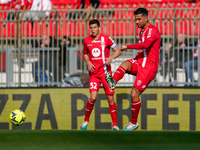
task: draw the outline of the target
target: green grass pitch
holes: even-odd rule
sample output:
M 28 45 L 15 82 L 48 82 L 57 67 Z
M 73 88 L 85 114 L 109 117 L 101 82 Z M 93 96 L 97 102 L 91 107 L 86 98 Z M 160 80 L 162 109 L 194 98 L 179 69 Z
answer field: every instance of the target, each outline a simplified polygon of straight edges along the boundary
M 89 131 L 67 130 L 0 130 L 0 149 L 3 150 L 112 150 L 110 149 L 117 150 L 121 149 L 124 150 L 139 150 L 143 149 L 148 150 L 150 149 L 155 150 L 193 150 L 200 149 L 200 132 L 196 132 L 192 131 L 190 132 L 182 131 L 134 131 L 130 132 L 120 131 L 99 131 L 101 130 L 93 131 Z

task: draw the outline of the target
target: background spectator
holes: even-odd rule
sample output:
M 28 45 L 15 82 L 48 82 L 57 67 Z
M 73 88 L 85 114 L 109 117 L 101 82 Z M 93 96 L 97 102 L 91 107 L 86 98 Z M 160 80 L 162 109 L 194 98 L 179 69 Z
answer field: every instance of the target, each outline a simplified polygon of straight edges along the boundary
M 164 53 L 164 57 L 161 62 L 160 64 L 161 68 L 161 75 L 164 75 L 165 78 L 168 72 L 169 75 L 169 79 L 173 78 L 172 77 L 176 80 L 177 78 L 177 74 L 176 69 L 179 68 L 184 68 L 184 62 L 192 59 L 191 55 L 192 57 L 192 50 L 191 50 L 186 46 L 189 46 L 188 41 L 184 36 L 184 34 L 180 33 L 179 35 L 178 33 L 177 39 L 173 47 L 172 43 L 168 43 L 166 47 L 165 48 Z
M 163 77 L 166 78 L 167 73 L 168 73 L 170 81 L 171 81 L 171 78 L 174 73 L 172 72 L 176 69 L 173 69 L 173 64 L 174 60 L 173 57 L 172 53 L 173 55 L 172 45 L 173 44 L 170 43 L 166 44 L 166 46 L 164 50 L 164 54 L 162 55 L 163 57 L 160 63 L 161 69 L 161 75 L 165 76 Z
M 190 81 L 190 82 L 194 82 L 193 72 L 195 68 L 196 70 L 198 67 L 198 50 L 200 47 L 200 38 L 197 43 L 199 43 L 195 45 L 197 45 L 197 48 L 194 54 L 194 60 L 190 60 L 185 62 L 184 65 L 186 77 L 186 82 L 188 82 L 189 81 L 188 78 L 189 76 Z
M 63 67 L 67 65 L 65 64 L 69 62 L 67 62 L 68 58 L 65 57 L 70 55 L 67 53 L 67 47 L 71 47 L 71 38 L 66 36 L 64 36 L 60 43 L 60 50 L 64 49 L 63 50 L 63 57 L 64 55 L 63 59 L 63 63 L 61 64 Z M 61 50 L 60 52 L 60 58 L 61 56 Z
M 69 70 L 65 70 L 70 66 L 68 66 L 69 62 L 68 63 L 69 57 L 69 53 L 68 48 L 71 47 L 71 41 L 70 37 L 64 36 L 62 40 L 60 41 L 59 46 L 60 49 L 58 55 L 58 67 L 57 66 L 57 56 L 55 53 L 54 58 L 54 68 L 55 68 L 59 68 L 57 70 L 56 69 L 55 69 L 54 74 L 54 81 L 58 82 L 56 81 L 59 81 L 60 83 L 65 76 L 66 71 L 67 71 Z M 57 77 L 57 71 L 58 70 L 58 80 Z
M 32 71 L 33 77 L 35 80 L 35 82 L 39 82 L 37 81 L 44 82 L 48 82 L 48 77 L 50 82 L 51 80 L 52 82 L 52 78 L 50 74 L 50 73 L 52 70 L 52 51 L 47 49 L 50 48 L 54 47 L 53 42 L 54 44 L 52 37 L 49 36 L 45 34 L 43 35 L 42 35 L 39 46 L 39 48 L 44 48 L 40 50 L 39 51 L 39 57 L 38 55 L 39 60 L 33 63 L 32 66 Z M 47 76 L 46 70 L 48 70 L 48 74 Z M 39 73 L 39 77 L 38 75 Z
M 179 35 L 178 33 L 177 40 L 175 43 L 174 52 L 174 60 L 176 68 L 183 68 L 184 61 L 187 61 L 189 57 L 189 61 L 192 58 L 192 56 L 191 58 L 192 54 L 190 50 L 189 51 L 189 56 L 188 53 L 188 48 L 185 47 L 189 46 L 189 45 L 188 41 L 184 34 L 180 33 Z

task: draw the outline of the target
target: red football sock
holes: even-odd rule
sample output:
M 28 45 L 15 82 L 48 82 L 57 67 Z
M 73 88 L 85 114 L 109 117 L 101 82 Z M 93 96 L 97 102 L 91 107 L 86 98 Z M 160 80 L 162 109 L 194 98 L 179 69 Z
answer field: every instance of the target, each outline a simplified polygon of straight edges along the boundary
M 85 116 L 85 117 L 84 121 L 88 121 L 89 123 L 89 118 L 94 106 L 94 102 L 90 102 L 92 101 L 89 99 L 86 105 Z
M 112 120 L 113 124 L 113 126 L 117 126 L 117 110 L 116 103 L 110 104 L 109 102 L 109 109 Z
M 140 99 L 137 101 L 132 101 L 132 117 L 130 122 L 134 124 L 138 123 L 137 122 L 137 120 L 140 108 L 141 107 L 141 103 Z
M 115 81 L 116 84 L 122 77 L 123 79 L 123 77 L 126 72 L 126 71 L 123 67 L 119 66 L 115 73 L 114 73 L 113 78 Z

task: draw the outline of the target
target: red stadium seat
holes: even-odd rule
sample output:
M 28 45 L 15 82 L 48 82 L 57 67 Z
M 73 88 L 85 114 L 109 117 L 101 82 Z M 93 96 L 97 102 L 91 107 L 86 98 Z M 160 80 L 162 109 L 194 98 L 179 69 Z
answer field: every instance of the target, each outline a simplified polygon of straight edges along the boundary
M 156 20 L 155 22 L 155 26 L 158 27 L 158 31 L 159 30 L 161 34 L 168 35 L 173 35 L 174 31 L 174 21 L 172 20 Z
M 174 7 L 170 5 L 172 4 L 166 3 L 161 3 L 160 5 L 159 3 L 159 8 L 163 8 L 161 9 L 159 9 L 157 14 L 156 17 L 157 18 L 173 18 L 174 16 L 174 9 L 171 8 Z
M 143 7 L 147 9 L 148 11 L 149 9 L 148 14 L 149 18 L 152 18 L 155 14 L 154 15 L 156 8 L 155 10 L 156 6 L 155 3 L 144 3 L 144 6 Z
M 123 5 L 124 4 L 128 4 L 135 3 L 136 0 L 115 0 L 115 3 L 118 4 Z
M 27 37 L 31 36 L 33 31 L 32 30 L 32 26 L 31 22 L 22 22 L 21 25 L 21 36 L 23 37 Z
M 189 3 L 188 6 L 188 10 L 185 16 L 185 17 L 189 18 L 198 17 L 198 16 L 200 12 L 200 3 Z
M 101 4 L 106 5 L 112 4 L 116 4 L 117 1 L 115 0 L 99 0 Z
M 188 0 L 144 0 L 152 3 L 179 3 L 188 2 Z M 140 1 L 139 2 L 141 2 L 142 1 L 143 2 L 142 0 Z
M 111 34 L 112 31 L 111 30 L 111 27 L 112 29 L 111 24 L 112 26 L 111 21 L 104 21 L 105 28 L 104 31 L 105 31 L 104 34 L 110 36 L 111 36 L 112 32 Z
M 194 24 L 193 20 L 179 20 L 181 21 L 177 20 L 176 23 L 176 34 L 181 33 L 183 33 L 187 35 L 187 34 L 192 35 L 194 34 Z
M 73 6 L 69 9 L 73 9 L 77 8 L 78 4 L 78 0 L 58 0 L 60 1 L 56 3 L 55 1 L 55 4 L 52 8 L 53 10 L 58 9 L 56 10 L 61 10 L 63 11 L 58 11 L 57 14 L 58 15 L 63 18 L 66 18 L 66 14 L 68 13 L 68 5 Z M 51 15 L 55 14 L 55 12 L 53 13 L 51 13 Z
M 62 0 L 51 0 L 52 5 L 58 5 L 62 2 L 59 2 Z
M 56 22 L 52 21 L 48 23 L 44 22 L 35 22 L 35 24 L 33 28 L 33 31 L 32 36 L 39 37 L 40 37 L 44 34 L 46 34 L 52 37 L 55 37 L 57 33 L 59 37 L 60 33 L 60 22 L 58 22 L 58 29 L 56 29 Z
M 174 3 L 173 8 L 177 10 L 176 13 L 176 17 L 180 18 L 184 18 L 184 14 L 186 13 L 186 9 L 184 8 L 188 7 L 184 4 L 186 3 Z
M 124 36 L 122 35 L 132 36 L 136 34 L 137 36 L 138 34 L 140 30 L 140 29 L 136 27 L 136 32 L 135 34 L 134 27 L 135 22 L 132 20 L 127 20 L 125 21 L 110 21 L 106 22 L 105 26 L 106 26 L 105 32 L 104 34 L 114 37 L 112 36 Z
M 137 24 L 136 26 L 136 35 L 140 35 L 139 34 L 141 30 L 141 28 L 138 28 Z
M 60 36 L 71 36 L 75 35 L 76 30 L 75 29 L 75 22 L 69 21 L 70 22 L 65 22 L 61 23 L 60 27 L 61 31 L 60 34 L 61 32 Z
M 194 20 L 189 19 L 191 20 L 187 20 L 186 19 L 188 28 L 189 34 L 190 35 L 194 35 Z
M 106 9 L 111 8 L 111 5 L 114 5 L 114 7 L 117 6 L 116 0 L 99 0 L 101 5 L 100 6 L 101 9 Z
M 105 28 L 103 28 L 103 32 L 102 33 L 106 34 L 104 35 L 113 36 L 111 37 L 116 36 L 121 36 L 125 35 L 130 36 L 137 34 L 138 35 L 140 29 L 137 29 L 135 34 L 134 27 L 135 22 L 132 20 L 128 21 L 130 20 L 125 20 L 127 21 L 104 21 L 103 26 L 105 26 Z
M 134 26 L 135 22 L 132 20 L 129 21 L 128 19 L 126 22 L 125 20 L 125 35 L 130 36 L 132 36 L 136 34 L 135 32 L 134 34 Z
M 125 32 L 123 32 L 123 22 L 119 23 L 119 21 L 102 21 L 101 24 L 101 33 L 102 33 L 108 36 L 117 36 L 115 35 L 119 36 L 125 34 Z
M 84 28 L 85 30 L 85 24 L 83 20 L 82 22 L 78 22 L 77 27 L 78 34 L 77 32 L 78 36 L 84 36 L 84 30 L 85 32 Z
M 42 28 L 42 22 L 35 22 L 33 25 L 33 31 L 32 36 L 35 37 L 41 37 L 42 33 L 42 31 L 44 31 Z
M 58 15 L 63 18 L 66 18 L 67 10 L 68 9 L 66 5 L 58 5 L 57 8 L 58 10 L 62 10 L 63 11 L 58 11 L 57 14 Z
M 106 9 L 112 6 L 115 8 L 124 8 L 119 11 L 115 11 L 114 15 L 112 16 L 113 20 L 105 21 L 105 20 L 101 22 L 101 27 L 102 33 L 112 36 L 118 36 L 139 34 L 140 29 L 136 26 L 134 30 L 135 22 L 133 21 L 134 15 L 132 10 L 127 12 L 126 8 L 128 7 L 134 10 L 140 7 L 146 7 L 149 11 L 149 17 L 152 18 L 155 14 L 155 8 L 159 2 L 159 8 L 166 8 L 164 9 L 159 9 L 156 15 L 155 24 L 159 29 L 162 35 L 163 34 L 169 35 L 167 34 L 174 35 L 174 30 L 176 34 L 180 32 L 186 34 L 193 35 L 198 35 L 199 30 L 199 21 L 193 20 L 194 17 L 197 18 L 200 12 L 200 3 L 184 3 L 188 0 L 138 0 L 140 1 L 134 0 L 100 0 L 101 6 L 102 9 Z M 27 22 L 22 22 L 21 27 L 21 33 L 22 37 L 35 36 L 39 36 L 39 37 L 43 34 L 48 34 L 55 37 L 58 32 L 58 36 L 85 36 L 85 23 L 83 22 L 67 21 L 62 24 L 62 22 L 58 22 L 58 28 L 56 31 L 56 22 L 51 22 L 46 24 L 45 22 L 36 22 L 34 27 L 32 27 L 32 24 Z M 61 18 L 64 20 L 66 19 L 66 15 L 68 12 L 68 5 L 73 5 L 72 9 L 76 7 L 78 3 L 78 0 L 52 0 L 52 4 L 56 6 L 54 8 L 65 10 L 58 12 Z M 1 21 L 0 26 L 0 37 L 4 36 L 13 37 L 17 37 L 17 23 L 11 22 L 6 23 L 5 26 Z M 175 21 L 169 18 L 173 18 L 176 11 L 176 17 L 181 18 Z M 6 13 L 1 12 L 0 17 L 5 19 Z M 0 9 L 9 9 L 9 7 L 5 6 Z M 123 21 L 119 21 L 118 19 L 124 19 Z M 175 22 L 176 24 L 175 29 L 174 28 Z M 50 13 L 53 15 L 56 13 Z M 89 29 L 88 23 L 87 28 Z
M 163 20 L 157 20 L 159 19 L 155 20 L 155 25 L 158 29 L 161 35 L 164 33 L 163 28 Z
M 195 24 L 194 29 L 194 35 L 200 35 L 200 20 L 196 20 L 198 21 L 195 21 L 194 26 Z
M 167 20 L 164 24 L 165 35 L 174 35 L 174 20 Z
M 0 22 L 0 37 L 3 37 L 4 35 L 4 26 L 2 22 Z
M 7 22 L 4 27 L 4 37 L 17 37 L 17 23 L 15 22 Z
M 68 5 L 76 5 L 78 2 L 78 0 L 59 0 L 59 4 Z
M 149 0 L 141 0 L 137 1 L 139 0 L 134 0 L 134 3 L 143 4 L 149 3 Z
M 5 10 L 9 10 L 9 6 L 1 6 L 0 19 L 3 20 L 6 18 L 8 12 L 3 11 Z
M 58 35 L 63 36 L 84 36 L 85 29 L 84 25 L 85 26 L 84 22 L 83 21 L 81 22 L 77 22 L 77 25 L 75 21 L 71 21 L 67 22 L 61 23 L 60 28 L 61 31 L 59 32 L 62 33 Z
M 52 21 L 50 23 L 49 21 L 49 26 L 47 28 L 47 34 L 48 34 L 53 37 L 57 36 L 55 35 L 58 34 L 59 36 L 60 31 L 60 27 L 58 22 L 58 27 L 56 30 L 56 22 Z
M 107 25 L 106 26 L 106 35 L 113 36 L 119 36 L 119 33 L 121 33 L 121 30 L 119 28 L 119 21 L 108 21 Z
M 65 5 L 63 6 L 72 5 L 72 8 L 70 9 L 75 9 L 76 8 L 78 4 L 78 0 L 58 0 L 60 1 L 60 5 Z
M 104 26 L 104 22 L 106 21 L 100 21 L 101 29 L 101 33 L 106 35 L 105 31 L 103 30 L 105 29 Z

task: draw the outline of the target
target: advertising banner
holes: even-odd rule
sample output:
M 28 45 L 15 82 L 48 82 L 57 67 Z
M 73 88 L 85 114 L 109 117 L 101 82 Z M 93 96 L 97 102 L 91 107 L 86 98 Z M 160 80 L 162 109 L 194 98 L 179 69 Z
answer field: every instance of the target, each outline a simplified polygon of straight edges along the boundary
M 26 88 L 21 89 L 17 88 L 15 89 L 0 89 L 0 129 L 16 129 L 49 130 L 53 129 L 60 130 L 73 130 L 71 129 L 79 130 L 84 118 L 86 104 L 89 98 L 89 88 L 34 88 L 36 89 Z M 138 130 L 147 130 L 151 131 L 159 130 L 200 131 L 200 89 L 169 88 L 148 88 L 141 96 L 141 109 L 138 118 L 139 127 Z M 103 89 L 99 90 L 94 109 L 91 115 L 88 130 L 112 130 L 112 123 L 109 111 L 108 103 Z M 122 130 L 128 124 L 131 118 L 131 88 L 116 88 L 114 97 L 117 104 L 118 125 Z M 9 121 L 9 113 L 15 109 L 20 109 L 25 112 L 27 118 L 24 124 L 20 126 L 14 126 Z

